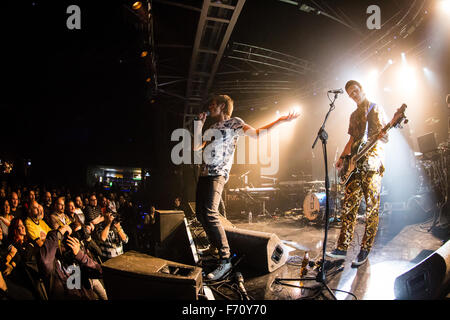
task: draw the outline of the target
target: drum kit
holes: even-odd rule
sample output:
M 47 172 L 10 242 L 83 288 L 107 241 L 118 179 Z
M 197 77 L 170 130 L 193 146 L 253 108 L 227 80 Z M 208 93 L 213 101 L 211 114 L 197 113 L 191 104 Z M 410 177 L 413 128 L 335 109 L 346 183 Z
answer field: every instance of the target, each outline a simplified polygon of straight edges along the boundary
M 286 199 L 294 199 L 295 204 L 302 206 L 302 208 L 286 208 L 288 212 L 294 212 L 300 215 L 300 218 L 305 220 L 310 223 L 317 224 L 321 224 L 324 222 L 326 202 L 325 182 L 318 180 L 309 181 L 301 180 L 294 180 L 290 181 L 273 181 L 269 184 L 263 184 L 263 187 L 252 187 L 247 186 L 239 188 L 234 188 L 227 190 L 230 197 L 238 197 L 245 202 L 244 206 L 248 208 L 249 203 L 260 203 L 263 209 L 262 214 L 267 215 L 267 202 L 284 202 L 286 205 Z M 343 193 L 342 188 L 339 183 L 332 183 L 330 190 L 330 196 L 329 203 L 332 216 L 336 217 L 339 206 L 339 201 Z M 282 207 L 278 203 L 270 207 Z M 283 199 L 277 201 L 276 199 Z
M 306 190 L 307 192 L 303 202 L 303 217 L 308 221 L 314 223 L 323 223 L 325 215 L 326 202 L 325 181 L 311 181 L 306 183 L 311 187 Z M 331 185 L 330 193 L 329 206 L 332 215 L 336 216 L 339 206 L 339 202 L 342 197 L 342 193 L 341 186 L 335 183 Z
M 417 190 L 417 194 L 425 194 L 429 193 L 435 196 L 437 208 L 443 208 L 448 201 L 449 194 L 450 166 L 450 141 L 447 141 L 438 145 L 436 149 L 426 152 L 415 152 L 416 164 L 416 168 L 419 174 L 419 182 Z

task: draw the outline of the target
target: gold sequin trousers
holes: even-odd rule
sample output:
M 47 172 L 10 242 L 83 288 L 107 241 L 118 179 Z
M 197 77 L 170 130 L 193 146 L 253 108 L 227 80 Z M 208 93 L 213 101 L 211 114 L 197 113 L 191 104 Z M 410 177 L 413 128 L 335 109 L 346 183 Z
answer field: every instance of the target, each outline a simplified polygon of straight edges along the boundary
M 357 218 L 357 214 L 363 197 L 365 198 L 366 204 L 366 209 L 365 213 L 366 219 L 366 224 L 364 236 L 361 243 L 361 249 L 369 251 L 372 247 L 376 234 L 378 228 L 381 184 L 383 169 L 381 173 L 372 171 L 354 173 L 353 176 L 346 186 L 344 199 L 342 203 L 342 211 L 341 218 L 342 224 L 340 234 L 338 241 L 337 249 L 346 251 L 352 241 L 354 233 Z

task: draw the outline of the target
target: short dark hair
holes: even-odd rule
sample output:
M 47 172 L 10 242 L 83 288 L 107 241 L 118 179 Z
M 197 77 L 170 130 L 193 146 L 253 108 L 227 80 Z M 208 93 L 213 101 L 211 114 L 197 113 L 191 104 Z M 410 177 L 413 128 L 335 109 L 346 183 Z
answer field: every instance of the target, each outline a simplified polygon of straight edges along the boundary
M 354 80 L 350 80 L 346 83 L 345 88 L 346 92 L 348 88 L 353 85 L 357 85 L 361 90 L 362 88 L 362 86 L 358 81 Z

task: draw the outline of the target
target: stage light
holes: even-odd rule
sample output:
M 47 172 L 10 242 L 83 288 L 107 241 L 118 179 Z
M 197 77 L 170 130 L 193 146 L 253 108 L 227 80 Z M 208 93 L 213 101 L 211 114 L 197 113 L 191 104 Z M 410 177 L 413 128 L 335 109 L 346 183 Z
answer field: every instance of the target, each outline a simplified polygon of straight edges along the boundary
M 367 94 L 371 97 L 375 98 L 376 93 L 378 88 L 378 81 L 379 73 L 377 69 L 373 69 L 372 68 L 366 77 L 365 86 L 365 90 Z
M 142 57 L 146 57 L 148 54 L 148 52 L 146 51 L 142 51 L 140 56 Z
M 134 10 L 138 10 L 142 8 L 142 3 L 139 1 L 135 2 L 132 6 L 132 7 Z
M 144 23 L 148 22 L 148 20 L 150 16 L 150 11 L 149 13 L 150 8 L 148 7 L 144 7 L 144 5 L 139 1 L 133 3 L 132 8 L 137 17 Z
M 417 84 L 415 70 L 412 66 L 404 65 L 399 69 L 398 74 L 398 81 L 401 88 L 409 91 L 415 89 Z
M 301 109 L 299 105 L 294 105 L 294 107 L 293 105 L 291 109 L 292 111 L 293 112 L 299 114 L 301 111 Z
M 378 70 L 376 69 L 372 69 L 369 74 L 369 78 L 372 79 L 377 79 L 378 75 Z
M 439 6 L 442 12 L 444 12 L 446 14 L 450 14 L 450 0 L 441 0 L 439 4 Z
M 393 60 L 391 59 L 389 59 L 388 62 L 388 64 L 392 65 L 393 64 Z
M 402 61 L 403 63 L 407 63 L 406 58 L 406 56 L 404 52 L 402 52 L 401 55 Z
M 146 82 L 149 82 L 147 83 L 151 82 L 151 78 L 149 76 L 146 80 Z
M 435 77 L 433 73 L 429 68 L 425 67 L 422 68 L 425 77 L 428 82 L 432 87 L 436 87 L 438 86 L 438 82 L 436 77 Z

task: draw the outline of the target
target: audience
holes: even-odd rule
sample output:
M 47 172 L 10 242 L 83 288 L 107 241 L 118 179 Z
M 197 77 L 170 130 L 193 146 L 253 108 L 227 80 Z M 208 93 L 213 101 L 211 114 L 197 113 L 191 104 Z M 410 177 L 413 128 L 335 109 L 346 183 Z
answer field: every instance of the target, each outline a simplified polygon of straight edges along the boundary
M 10 203 L 11 209 L 10 207 L 11 212 L 14 216 L 15 217 L 24 219 L 27 217 L 26 216 L 23 211 L 22 207 L 19 203 L 19 197 L 20 191 L 16 192 L 12 192 L 10 198 Z
M 107 212 L 104 217 L 104 221 L 99 224 L 97 230 L 97 234 L 98 244 L 102 252 L 102 257 L 106 260 L 123 254 L 123 245 L 128 242 L 128 237 L 122 228 L 119 221 L 115 220 L 116 216 L 111 213 L 112 212 Z
M 118 208 L 115 197 L 115 193 L 111 193 L 110 196 L 110 198 L 108 200 L 108 205 L 109 211 L 114 212 L 112 213 L 116 213 L 118 212 Z
M 55 206 L 55 211 L 50 215 L 49 220 L 49 225 L 52 229 L 56 229 L 60 226 L 69 225 L 74 221 L 66 215 L 65 212 L 65 202 L 63 197 L 59 197 L 56 201 Z
M 46 193 L 45 191 L 43 202 L 44 216 L 44 220 L 47 220 L 48 218 L 52 213 L 52 198 L 51 193 L 47 191 Z
M 97 206 L 97 198 L 95 194 L 92 194 L 89 199 L 89 205 L 86 206 L 86 210 L 85 215 L 86 219 L 85 223 L 93 223 L 95 226 L 104 220 L 104 218 L 102 214 L 101 208 Z
M 43 219 L 43 208 L 34 200 L 30 205 L 28 216 L 26 220 L 25 219 L 25 224 L 27 232 L 27 236 L 33 241 L 40 247 L 42 246 L 46 238 L 47 234 L 51 229 Z
M 35 200 L 35 194 L 33 190 L 29 190 L 28 193 L 26 201 L 24 202 L 24 206 L 26 210 L 29 210 L 30 206 Z
M 0 201 L 6 199 L 6 191 L 4 187 L 1 187 L 0 190 Z
M 58 299 L 108 299 L 101 277 L 101 264 L 108 259 L 121 255 L 126 250 L 141 250 L 148 241 L 150 226 L 155 223 L 154 208 L 144 218 L 142 206 L 135 203 L 135 194 L 108 192 L 102 189 L 74 190 L 64 187 L 51 187 L 36 185 L 15 185 L 2 182 L 0 194 L 0 299 L 22 300 L 31 299 L 39 300 Z M 82 271 L 81 289 L 68 289 L 66 281 L 70 276 L 71 266 L 78 266 Z M 97 198 L 101 203 L 101 207 L 97 203 Z
M 45 288 L 43 288 L 43 284 L 40 280 L 40 276 L 37 266 L 36 255 L 38 247 L 29 241 L 23 221 L 19 218 L 14 218 L 11 222 L 9 230 L 10 234 L 9 239 L 10 271 L 4 274 L 12 297 L 20 299 L 42 299 L 46 298 Z
M 85 206 L 80 195 L 75 198 L 75 213 L 82 224 L 85 224 L 86 220 L 83 210 L 85 210 Z
M 38 265 L 40 270 L 44 277 L 44 281 L 49 299 L 54 300 L 95 300 L 97 297 L 89 280 L 91 278 L 99 278 L 102 274 L 101 266 L 91 258 L 81 247 L 80 241 L 75 237 L 71 237 L 72 231 L 69 226 L 65 225 L 55 230 L 50 231 L 43 245 L 39 250 Z M 69 277 L 78 269 L 81 279 L 74 279 L 74 281 L 69 281 Z
M 0 228 L 2 231 L 5 238 L 8 236 L 8 228 L 10 224 L 10 223 L 14 216 L 11 214 L 9 202 L 6 198 L 1 199 L 0 202 Z

